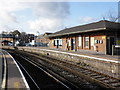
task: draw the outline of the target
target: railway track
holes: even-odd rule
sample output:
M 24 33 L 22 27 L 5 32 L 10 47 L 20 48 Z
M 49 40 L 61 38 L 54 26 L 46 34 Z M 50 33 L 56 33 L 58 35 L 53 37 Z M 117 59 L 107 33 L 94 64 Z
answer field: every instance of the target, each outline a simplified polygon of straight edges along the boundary
M 43 90 L 46 89 L 53 90 L 51 89 L 56 89 L 71 90 L 80 90 L 80 88 L 70 82 L 63 78 L 59 76 L 50 70 L 43 66 L 35 62 L 31 61 L 31 59 L 26 58 L 19 54 L 17 54 L 11 53 L 16 60 L 26 77 L 29 85 L 32 90 L 34 88 L 35 90 L 38 89 L 42 90 L 43 88 Z
M 111 76 L 101 73 L 91 70 L 87 68 L 82 67 L 78 65 L 76 65 L 72 63 L 69 62 L 69 63 L 65 61 L 63 61 L 56 59 L 49 57 L 50 58 L 51 58 L 52 61 L 47 60 L 47 62 L 60 66 L 62 68 L 63 67 L 64 68 L 68 67 L 69 69 L 67 70 L 83 78 L 85 77 L 85 78 L 91 82 L 96 82 L 102 86 L 108 88 L 113 88 L 114 89 L 119 88 L 120 90 L 120 79 L 111 77 Z
M 34 54 L 28 53 L 28 51 L 26 55 L 24 54 L 25 56 L 33 56 L 37 58 L 37 59 L 41 59 L 45 62 L 49 64 L 49 63 L 60 68 L 64 69 L 66 71 L 70 72 L 75 75 L 79 77 L 81 77 L 88 81 L 92 83 L 96 83 L 101 86 L 105 88 L 114 89 L 119 89 L 120 87 L 120 79 L 114 78 L 110 76 L 104 74 L 91 70 L 90 70 L 87 68 L 82 67 L 78 65 L 72 64 L 73 63 L 63 61 L 49 57 L 50 56 L 45 56 Z M 32 58 L 34 57 L 30 57 Z

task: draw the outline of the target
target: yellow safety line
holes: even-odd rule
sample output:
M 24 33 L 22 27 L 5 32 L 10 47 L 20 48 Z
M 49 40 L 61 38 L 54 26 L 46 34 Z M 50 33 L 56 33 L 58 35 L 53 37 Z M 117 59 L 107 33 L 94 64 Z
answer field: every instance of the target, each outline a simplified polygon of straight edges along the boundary
M 20 86 L 19 82 L 14 82 L 14 88 L 17 90 L 19 90 L 19 84 Z

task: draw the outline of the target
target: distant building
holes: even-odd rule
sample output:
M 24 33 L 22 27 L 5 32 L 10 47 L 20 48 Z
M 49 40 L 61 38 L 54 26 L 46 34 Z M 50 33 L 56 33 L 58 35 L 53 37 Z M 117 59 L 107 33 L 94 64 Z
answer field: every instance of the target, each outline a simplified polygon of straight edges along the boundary
M 48 35 L 52 34 L 53 33 L 49 33 L 47 32 L 43 34 L 38 36 L 36 39 L 36 43 L 38 43 L 42 45 L 43 44 L 44 44 L 48 45 L 50 41 L 49 40 Z
M 120 23 L 111 22 L 109 21 L 104 20 L 97 22 L 84 25 L 74 27 L 70 28 L 67 28 L 63 30 L 59 31 L 49 35 L 50 43 L 49 47 L 52 48 L 56 48 L 64 50 L 75 50 L 73 51 L 85 50 L 101 52 L 107 54 L 111 54 L 112 52 L 112 45 L 120 45 Z
M 29 43 L 33 41 L 31 40 L 35 40 L 35 35 L 33 34 L 24 34 L 26 35 L 21 35 L 19 39 L 20 44 L 18 45 L 22 46 L 26 46 L 26 43 Z
M 12 44 L 12 47 L 15 43 L 16 39 L 14 35 L 10 34 L 0 34 L 0 44 L 3 46 L 10 45 L 11 46 Z
M 20 37 L 21 41 L 24 41 L 26 43 L 32 42 L 33 39 L 34 41 L 34 36 L 35 38 L 34 34 L 27 34 L 25 35 Z

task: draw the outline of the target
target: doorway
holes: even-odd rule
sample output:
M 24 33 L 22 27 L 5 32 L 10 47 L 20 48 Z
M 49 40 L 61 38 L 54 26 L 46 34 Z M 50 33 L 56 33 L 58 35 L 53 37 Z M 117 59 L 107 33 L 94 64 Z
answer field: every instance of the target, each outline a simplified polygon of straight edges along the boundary
M 57 40 L 57 48 L 59 48 L 59 40 Z
M 110 54 L 111 56 L 112 52 L 112 45 L 115 45 L 115 38 L 113 37 L 108 37 L 107 40 L 107 54 Z
M 75 39 L 71 39 L 71 50 L 75 50 Z

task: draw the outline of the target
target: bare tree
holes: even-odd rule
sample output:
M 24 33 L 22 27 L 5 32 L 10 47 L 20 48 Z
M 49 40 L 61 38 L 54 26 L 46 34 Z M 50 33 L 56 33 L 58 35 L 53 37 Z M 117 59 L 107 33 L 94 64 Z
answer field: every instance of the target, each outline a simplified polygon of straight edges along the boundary
M 103 15 L 102 18 L 104 20 L 108 20 L 113 22 L 117 22 L 120 17 L 118 13 L 118 12 L 111 10 L 110 10 L 105 14 L 107 15 Z
M 16 30 L 11 33 L 14 35 L 20 35 L 20 32 L 17 30 Z

